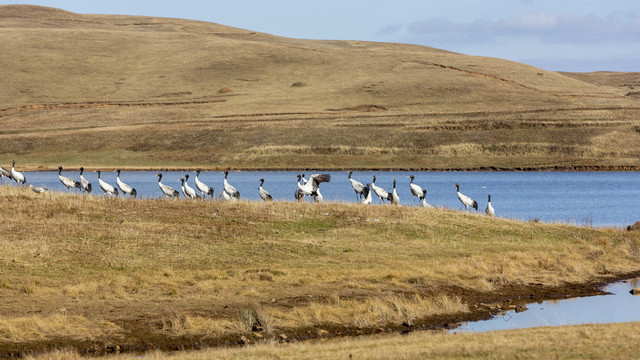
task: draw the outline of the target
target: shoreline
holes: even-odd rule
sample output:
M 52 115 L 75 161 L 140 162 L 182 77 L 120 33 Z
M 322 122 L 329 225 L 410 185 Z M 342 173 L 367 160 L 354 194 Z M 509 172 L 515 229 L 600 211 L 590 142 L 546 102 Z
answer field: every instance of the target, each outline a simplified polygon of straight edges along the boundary
M 325 171 L 329 172 L 354 171 L 379 171 L 383 172 L 387 171 L 446 172 L 556 172 L 595 172 L 618 171 L 629 172 L 640 171 L 640 166 L 632 165 L 566 165 L 564 166 L 538 166 L 516 167 L 481 166 L 477 167 L 461 168 L 434 168 L 390 167 L 381 167 L 363 168 L 359 167 L 343 168 L 316 168 L 310 167 L 296 168 L 292 167 L 280 168 L 256 167 L 153 167 L 136 166 L 132 167 L 84 167 L 85 171 L 94 171 L 99 168 L 102 171 L 114 171 L 119 168 L 125 171 L 194 171 L 197 169 L 204 171 L 256 171 L 284 172 L 291 171 Z M 31 166 L 27 165 L 16 170 L 23 172 L 49 171 L 53 172 L 57 172 L 58 168 L 50 168 L 43 166 Z M 63 171 L 79 171 L 79 167 L 64 167 Z

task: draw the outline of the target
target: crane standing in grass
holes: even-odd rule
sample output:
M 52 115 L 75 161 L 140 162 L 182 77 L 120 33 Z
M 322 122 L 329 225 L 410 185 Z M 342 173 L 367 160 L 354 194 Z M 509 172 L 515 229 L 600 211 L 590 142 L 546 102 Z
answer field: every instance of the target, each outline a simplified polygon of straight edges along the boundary
M 91 193 L 92 189 L 92 186 L 90 182 L 83 176 L 84 168 L 82 167 L 80 167 L 80 184 L 83 191 L 84 192 Z
M 488 201 L 487 206 L 485 210 L 486 215 L 492 217 L 496 216 L 495 215 L 495 211 L 491 203 L 491 194 L 489 194 L 488 197 Z
M 272 201 L 273 199 L 271 195 L 268 191 L 263 188 L 264 180 L 265 179 L 261 179 L 259 180 L 260 184 L 258 189 L 259 191 L 259 195 L 262 199 L 264 201 Z
M 312 196 L 317 196 L 317 192 L 320 184 L 326 182 L 330 182 L 331 178 L 331 174 L 313 174 L 305 184 L 301 186 L 300 182 L 297 183 L 298 189 L 303 195 Z
M 117 185 L 122 192 L 123 194 L 127 194 L 136 199 L 137 193 L 136 189 L 125 183 L 120 180 L 121 169 L 117 169 L 117 176 L 116 181 Z
M 20 183 L 24 184 L 26 183 L 26 179 L 24 175 L 24 174 L 15 170 L 15 160 L 13 160 L 12 165 L 12 167 L 10 172 L 11 178 L 17 183 L 15 184 L 20 184 Z
M 185 174 L 184 177 L 180 178 L 179 180 L 182 184 L 182 191 L 185 197 L 190 199 L 194 199 L 199 197 L 194 189 L 189 186 L 187 181 L 188 181 L 189 174 Z
M 390 201 L 392 200 L 391 195 L 389 192 L 382 188 L 375 185 L 376 177 L 374 174 L 373 179 L 373 180 L 370 186 L 371 186 L 371 190 L 379 197 L 381 203 L 384 203 L 384 200 L 388 200 Z
M 356 194 L 358 202 L 360 198 L 366 196 L 364 192 L 365 192 L 365 187 L 363 184 L 356 180 L 351 177 L 352 176 L 352 172 L 351 169 L 348 173 L 348 178 L 351 183 L 353 189 Z
M 210 187 L 204 183 L 199 180 L 199 176 L 201 171 L 202 170 L 198 169 L 194 172 L 196 173 L 195 180 L 195 184 L 198 189 L 201 193 L 203 199 L 205 198 L 205 194 L 206 194 L 210 195 L 213 200 L 214 193 L 214 189 Z
M 418 201 L 423 200 L 423 202 L 426 195 L 427 191 L 418 185 L 414 183 L 414 175 L 409 175 L 411 176 L 407 177 L 411 179 L 410 184 L 410 190 L 412 194 L 415 205 L 415 198 L 418 197 Z
M 461 187 L 457 183 L 453 186 L 457 188 L 457 194 L 458 198 L 465 208 L 465 211 L 470 207 L 474 208 L 477 212 L 478 208 L 478 203 L 474 200 L 467 196 L 461 193 L 460 192 L 459 188 Z
M 4 182 L 4 178 L 6 177 L 11 180 L 12 179 L 10 171 L 1 166 L 0 167 L 0 178 L 2 181 L 3 184 Z
M 229 172 L 230 171 L 224 171 L 225 176 L 223 182 L 223 192 L 226 192 L 229 197 L 235 199 L 235 200 L 239 200 L 240 196 L 240 194 L 238 190 L 234 187 L 228 183 L 227 179 Z M 223 196 L 224 198 L 224 193 Z
M 98 182 L 100 187 L 103 191 L 105 194 L 109 194 L 113 195 L 118 196 L 118 189 L 117 189 L 111 185 L 101 179 L 101 172 L 99 169 L 95 171 L 98 173 Z
M 61 175 L 61 174 L 63 167 L 59 165 L 59 172 L 58 176 L 61 183 L 65 186 L 67 191 L 71 188 L 82 189 L 81 184 L 81 183 L 77 181 L 67 177 Z
M 158 173 L 156 176 L 158 177 L 158 185 L 160 189 L 165 196 L 175 198 L 179 197 L 179 192 L 168 185 L 163 184 L 161 181 L 162 177 L 162 173 Z
M 369 205 L 372 203 L 372 193 L 371 188 L 370 190 L 371 184 L 369 183 L 365 186 L 364 191 L 365 194 L 363 199 L 360 203 L 362 204 Z
M 396 179 L 394 179 L 393 182 L 393 190 L 391 196 L 390 203 L 393 205 L 400 205 L 400 199 L 398 194 L 396 190 Z

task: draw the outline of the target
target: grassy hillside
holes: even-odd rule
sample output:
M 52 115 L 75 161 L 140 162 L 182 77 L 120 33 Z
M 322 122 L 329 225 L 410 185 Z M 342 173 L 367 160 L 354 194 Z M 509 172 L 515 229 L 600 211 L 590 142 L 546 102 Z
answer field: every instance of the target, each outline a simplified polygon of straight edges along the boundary
M 58 165 L 145 168 L 151 167 L 260 168 L 438 168 L 596 166 L 639 166 L 638 97 L 599 83 L 498 59 L 473 57 L 421 46 L 351 41 L 315 41 L 284 38 L 210 23 L 176 19 L 76 14 L 57 9 L 29 6 L 0 6 L 0 75 L 4 81 L 0 93 L 0 163 L 6 164 L 16 157 L 24 168 L 52 168 Z
M 439 209 L 335 204 L 316 205 L 280 202 L 275 203 L 142 200 L 59 194 L 36 194 L 28 190 L 0 185 L 0 223 L 0 348 L 0 355 L 44 348 L 75 348 L 98 352 L 120 347 L 125 351 L 153 347 L 168 349 L 236 343 L 244 336 L 254 342 L 263 339 L 304 339 L 321 334 L 360 334 L 436 326 L 485 317 L 523 302 L 552 296 L 593 294 L 593 284 L 639 272 L 640 233 L 521 222 Z

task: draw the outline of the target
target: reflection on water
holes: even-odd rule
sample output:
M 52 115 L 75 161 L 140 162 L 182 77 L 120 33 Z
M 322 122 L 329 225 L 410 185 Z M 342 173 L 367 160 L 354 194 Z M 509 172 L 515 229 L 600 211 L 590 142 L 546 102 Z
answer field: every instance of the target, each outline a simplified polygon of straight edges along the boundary
M 528 310 L 518 313 L 511 311 L 500 314 L 489 320 L 465 323 L 450 332 L 480 332 L 515 329 L 545 326 L 555 326 L 597 323 L 610 323 L 636 321 L 640 321 L 640 296 L 630 295 L 630 290 L 639 286 L 640 279 L 636 278 L 632 280 L 613 283 L 602 289 L 613 294 L 597 296 L 545 301 L 540 303 L 527 304 Z
M 470 196 L 479 203 L 479 210 L 483 214 L 487 203 L 487 195 L 492 194 L 492 203 L 497 216 L 528 221 L 537 219 L 544 222 L 564 222 L 578 225 L 623 227 L 640 220 L 640 211 L 637 205 L 640 194 L 637 173 L 633 172 L 384 172 L 358 171 L 353 173 L 353 178 L 365 184 L 372 181 L 373 174 L 377 176 L 376 185 L 391 191 L 393 179 L 397 179 L 397 189 L 402 205 L 414 206 L 413 197 L 410 192 L 408 175 L 415 175 L 415 183 L 428 190 L 427 201 L 432 205 L 456 209 L 462 208 L 453 185 L 459 182 L 463 194 Z M 258 187 L 260 177 L 265 179 L 264 188 L 270 192 L 276 201 L 293 201 L 293 195 L 296 189 L 296 172 L 286 171 L 236 171 L 229 174 L 228 181 L 241 192 L 241 199 L 259 200 Z M 325 201 L 356 202 L 356 196 L 347 177 L 347 172 L 329 172 L 332 176 L 331 182 L 320 185 Z M 123 172 L 120 179 L 137 189 L 139 198 L 163 197 L 157 185 L 157 172 L 141 171 L 137 172 Z M 57 176 L 57 172 L 26 172 L 27 183 L 39 186 L 45 186 L 54 191 L 66 191 Z M 190 173 L 189 184 L 194 187 L 195 172 L 164 171 L 162 182 L 180 190 L 179 177 Z M 202 172 L 199 179 L 214 188 L 216 198 L 220 194 L 224 176 L 222 172 Z M 94 194 L 102 195 L 95 172 L 85 172 L 84 176 L 93 183 Z M 115 186 L 116 172 L 102 172 L 102 179 Z M 63 175 L 78 180 L 78 171 L 63 171 Z M 307 177 L 313 172 L 306 171 Z M 374 204 L 378 204 L 378 200 L 374 198 Z

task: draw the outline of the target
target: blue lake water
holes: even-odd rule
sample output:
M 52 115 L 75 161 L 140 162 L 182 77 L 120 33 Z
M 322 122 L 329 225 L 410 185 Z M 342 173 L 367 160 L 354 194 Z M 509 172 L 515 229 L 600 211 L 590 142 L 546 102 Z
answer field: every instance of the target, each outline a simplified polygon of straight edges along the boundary
M 486 207 L 488 194 L 492 194 L 492 203 L 497 216 L 528 221 L 538 219 L 543 222 L 558 222 L 599 227 L 624 227 L 640 220 L 640 175 L 635 172 L 376 172 L 362 171 L 353 173 L 352 177 L 363 183 L 371 182 L 373 174 L 377 176 L 376 184 L 391 192 L 393 179 L 397 179 L 397 189 L 403 206 L 414 206 L 409 187 L 408 175 L 415 174 L 415 183 L 428 190 L 427 201 L 434 206 L 461 209 L 461 205 L 456 195 L 454 184 L 459 182 L 462 193 L 476 200 L 482 213 Z M 228 181 L 239 190 L 243 199 L 258 200 L 258 179 L 265 178 L 264 186 L 273 196 L 275 200 L 292 201 L 296 186 L 296 172 L 284 171 L 238 171 L 229 173 Z M 325 201 L 356 202 L 356 196 L 347 177 L 347 172 L 329 172 L 332 176 L 331 182 L 322 184 L 320 188 Z M 139 198 L 154 198 L 163 196 L 157 185 L 157 172 L 142 171 L 138 172 L 123 172 L 120 179 L 137 189 Z M 66 191 L 57 176 L 57 172 L 26 172 L 27 183 L 46 187 L 54 191 Z M 221 192 L 224 174 L 220 172 L 202 172 L 199 179 L 214 188 L 216 199 Z M 162 182 L 179 190 L 180 186 L 178 179 L 186 173 L 190 174 L 189 184 L 195 188 L 193 180 L 195 173 L 191 172 L 164 171 Z M 95 172 L 85 172 L 85 177 L 93 183 L 93 194 L 102 195 Z M 102 172 L 102 179 L 115 186 L 116 172 Z M 76 171 L 63 171 L 63 175 L 78 180 L 80 174 Z M 379 202 L 374 197 L 374 205 Z
M 640 296 L 631 295 L 629 291 L 640 286 L 640 279 L 611 283 L 602 289 L 612 294 L 587 297 L 574 298 L 559 300 L 552 300 L 528 304 L 528 310 L 518 313 L 511 311 L 505 312 L 496 316 L 489 320 L 465 323 L 450 332 L 481 332 L 547 326 L 555 326 L 602 323 L 633 322 L 640 321 Z

